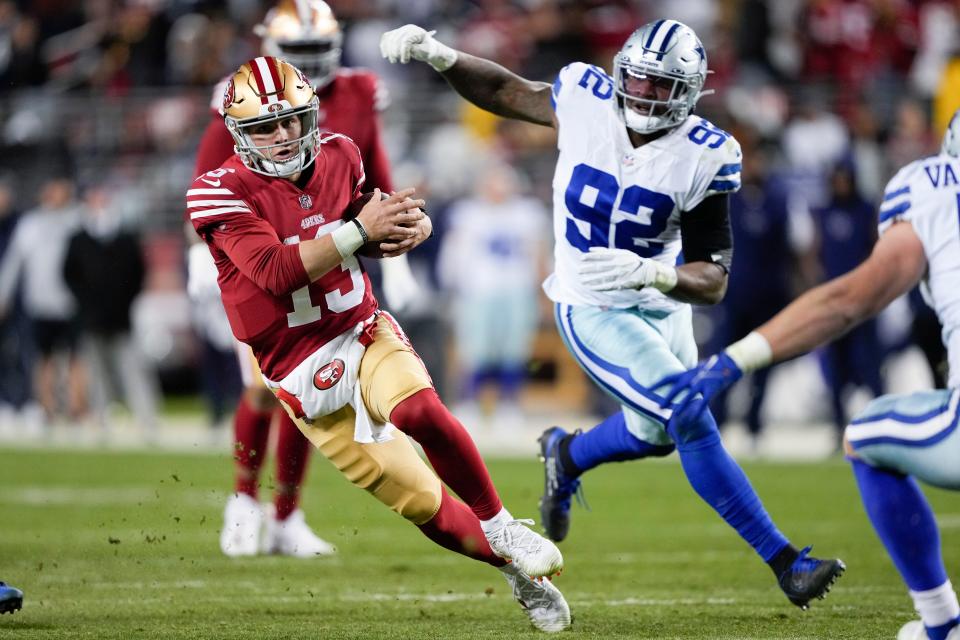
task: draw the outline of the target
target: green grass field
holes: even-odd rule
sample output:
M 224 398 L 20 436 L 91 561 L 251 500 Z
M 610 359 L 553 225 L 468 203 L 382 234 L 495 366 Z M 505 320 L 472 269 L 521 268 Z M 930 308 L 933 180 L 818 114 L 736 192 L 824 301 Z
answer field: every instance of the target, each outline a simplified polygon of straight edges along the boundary
M 304 506 L 318 532 L 341 548 L 337 558 L 305 561 L 274 557 L 233 560 L 219 554 L 218 532 L 230 474 L 228 456 L 116 452 L 105 453 L 0 449 L 0 577 L 27 592 L 23 611 L 0 617 L 0 638 L 511 638 L 536 636 L 496 570 L 431 546 L 415 529 L 340 478 L 324 460 L 313 460 Z M 900 625 L 913 616 L 910 600 L 863 515 L 848 468 L 839 460 L 818 465 L 757 463 L 745 467 L 780 526 L 799 544 L 816 543 L 816 553 L 840 555 L 849 569 L 828 598 L 805 613 L 788 604 L 767 568 L 687 487 L 679 465 L 670 461 L 612 465 L 593 472 L 585 485 L 592 512 L 577 509 L 571 536 L 563 545 L 567 569 L 556 582 L 569 600 L 576 620 L 568 638 L 794 638 L 798 639 L 893 638 Z M 536 461 L 491 461 L 490 468 L 508 506 L 519 516 L 535 516 L 541 475 Z M 960 566 L 960 499 L 945 492 L 929 491 L 943 525 L 945 554 L 956 580 Z

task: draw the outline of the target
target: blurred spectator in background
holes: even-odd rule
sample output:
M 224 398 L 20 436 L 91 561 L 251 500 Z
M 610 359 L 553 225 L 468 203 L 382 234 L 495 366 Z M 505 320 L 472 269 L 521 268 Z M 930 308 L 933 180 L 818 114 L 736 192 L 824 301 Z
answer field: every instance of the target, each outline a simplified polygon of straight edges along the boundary
M 463 369 L 462 396 L 465 403 L 463 413 L 475 416 L 479 413 L 478 396 L 485 382 L 494 382 L 499 391 L 499 401 L 494 419 L 498 428 L 514 426 L 523 419 L 517 398 L 526 378 L 526 369 L 538 320 L 539 283 L 544 272 L 544 260 L 550 238 L 549 217 L 545 207 L 538 201 L 519 194 L 518 177 L 510 166 L 501 162 L 492 162 L 481 171 L 475 184 L 473 195 L 454 204 L 448 214 L 450 219 L 439 257 L 438 273 L 442 283 L 451 293 L 454 330 L 458 355 Z
M 817 234 L 817 253 L 824 281 L 834 279 L 852 270 L 869 256 L 876 240 L 877 215 L 875 206 L 863 198 L 857 188 L 854 168 L 850 162 L 839 162 L 829 175 L 829 200 L 825 206 L 811 210 Z M 883 394 L 883 382 L 881 377 L 882 349 L 878 338 L 876 322 L 871 318 L 823 349 L 821 353 L 821 367 L 831 399 L 831 409 L 839 447 L 844 427 L 848 422 L 845 407 L 846 393 L 853 387 L 867 387 L 875 398 Z
M 200 367 L 200 376 L 203 394 L 207 403 L 210 426 L 214 428 L 218 427 L 238 400 L 243 387 L 237 360 L 237 345 L 224 309 L 217 280 L 218 274 L 212 255 L 204 243 L 200 242 L 193 230 L 189 229 L 191 243 L 187 254 L 188 268 L 187 293 L 189 297 L 193 326 L 201 342 Z
M 0 317 L 0 362 L 4 363 L 0 370 L 0 421 L 13 417 L 13 413 L 22 409 L 32 396 L 30 382 L 32 351 L 29 320 L 24 312 L 19 292 L 14 292 L 6 317 Z M 15 229 L 20 219 L 20 213 L 15 207 L 12 181 L 9 176 L 0 180 L 0 262 L 10 249 Z
M 862 195 L 871 202 L 877 202 L 893 165 L 888 162 L 880 142 L 880 126 L 877 115 L 866 99 L 856 102 L 849 120 L 850 134 L 850 155 L 856 174 L 855 179 Z
M 12 87 L 21 87 L 44 83 L 47 77 L 46 68 L 40 57 L 39 36 L 38 23 L 32 18 L 17 11 L 16 3 L 4 0 L 0 5 L 0 93 Z
M 849 146 L 849 135 L 842 119 L 829 111 L 831 91 L 823 86 L 811 85 L 805 93 L 797 98 L 795 113 L 783 130 L 782 145 L 788 168 L 788 176 L 791 182 L 791 189 L 813 207 L 823 206 L 829 196 L 826 177 L 829 171 L 845 154 Z
M 82 225 L 69 240 L 63 268 L 64 278 L 77 303 L 81 339 L 90 374 L 89 389 L 93 416 L 103 431 L 109 427 L 109 403 L 121 395 L 134 417 L 137 425 L 149 439 L 155 438 L 157 425 L 158 386 L 154 372 L 149 367 L 149 361 L 140 350 L 131 333 L 131 307 L 143 288 L 145 273 L 144 258 L 138 237 L 123 226 L 120 212 L 105 186 L 94 186 L 87 191 Z
M 939 136 L 935 136 L 930 129 L 928 116 L 923 106 L 916 98 L 904 97 L 897 105 L 894 122 L 892 123 L 890 135 L 885 146 L 884 156 L 888 164 L 888 172 L 892 173 L 894 167 L 901 167 L 921 157 L 936 152 Z
M 745 337 L 753 328 L 767 321 L 791 300 L 791 276 L 796 262 L 794 248 L 791 239 L 787 189 L 782 180 L 770 173 L 771 158 L 769 152 L 753 143 L 752 136 L 740 134 L 739 139 L 743 142 L 742 189 L 730 195 L 730 220 L 736 253 L 730 272 L 727 293 L 719 308 L 720 326 L 713 339 L 722 346 Z M 745 418 L 754 452 L 763 427 L 761 412 L 768 382 L 767 368 L 755 372 L 748 378 L 750 387 L 749 405 Z M 718 424 L 722 426 L 727 419 L 727 393 L 717 397 L 711 406 Z
M 68 241 L 78 225 L 80 217 L 79 207 L 74 198 L 74 183 L 70 178 L 57 176 L 47 179 L 41 189 L 38 207 L 24 214 L 17 226 L 0 268 L 0 316 L 6 316 L 13 305 L 16 288 L 22 277 L 21 293 L 24 311 L 30 320 L 33 339 L 38 352 L 38 360 L 34 378 L 34 392 L 48 422 L 64 412 L 73 420 L 85 415 L 87 403 L 84 367 L 77 350 L 76 303 L 63 278 L 63 265 Z M 66 385 L 58 383 L 59 364 L 66 363 Z

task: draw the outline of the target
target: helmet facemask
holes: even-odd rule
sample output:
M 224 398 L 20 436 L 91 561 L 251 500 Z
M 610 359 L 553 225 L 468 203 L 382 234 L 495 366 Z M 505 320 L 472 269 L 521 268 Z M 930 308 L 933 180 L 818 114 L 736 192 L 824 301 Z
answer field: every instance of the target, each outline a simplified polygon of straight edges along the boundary
M 614 62 L 614 77 L 618 114 L 627 127 L 639 133 L 644 134 L 677 126 L 689 116 L 700 94 L 700 76 L 687 77 L 681 74 L 674 74 L 646 66 L 637 65 L 618 58 Z
M 319 148 L 319 130 L 317 125 L 318 111 L 318 101 L 314 97 L 308 104 L 295 108 L 279 109 L 273 114 L 240 120 L 225 116 L 226 125 L 235 142 L 235 151 L 250 170 L 268 176 L 285 178 L 301 172 L 314 162 Z M 283 141 L 264 144 L 256 144 L 255 137 L 273 136 L 279 128 L 291 131 L 290 122 L 291 117 L 300 125 L 298 134 Z M 290 152 L 284 157 L 283 153 L 288 147 Z M 268 134 L 271 124 L 273 128 Z

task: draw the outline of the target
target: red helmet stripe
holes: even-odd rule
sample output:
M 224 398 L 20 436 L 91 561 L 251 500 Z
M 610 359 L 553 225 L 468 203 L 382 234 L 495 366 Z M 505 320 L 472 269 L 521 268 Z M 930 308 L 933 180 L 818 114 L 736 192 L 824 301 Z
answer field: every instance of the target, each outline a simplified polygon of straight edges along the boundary
M 279 68 L 279 61 L 273 57 L 266 57 L 266 59 L 271 77 L 276 93 L 276 100 L 284 100 L 283 82 L 280 76 L 278 66 Z
M 252 74 L 256 85 L 255 89 L 259 95 L 262 104 L 267 104 L 268 100 L 267 93 L 268 90 L 264 81 L 262 70 L 260 65 L 264 58 L 260 57 L 251 60 L 247 63 L 251 69 Z

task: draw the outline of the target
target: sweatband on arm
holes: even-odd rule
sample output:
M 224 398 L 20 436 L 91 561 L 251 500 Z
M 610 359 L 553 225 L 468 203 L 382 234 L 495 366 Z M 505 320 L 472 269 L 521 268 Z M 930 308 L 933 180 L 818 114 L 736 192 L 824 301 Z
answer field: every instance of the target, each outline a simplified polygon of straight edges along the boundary
M 352 256 L 364 243 L 365 235 L 362 231 L 362 226 L 358 221 L 354 220 L 342 225 L 330 234 L 338 251 L 342 258 L 346 258 Z
M 724 350 L 744 373 L 750 372 L 768 366 L 772 361 L 772 350 L 768 341 L 758 332 L 753 331 L 741 340 L 730 345 Z

